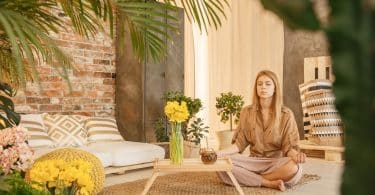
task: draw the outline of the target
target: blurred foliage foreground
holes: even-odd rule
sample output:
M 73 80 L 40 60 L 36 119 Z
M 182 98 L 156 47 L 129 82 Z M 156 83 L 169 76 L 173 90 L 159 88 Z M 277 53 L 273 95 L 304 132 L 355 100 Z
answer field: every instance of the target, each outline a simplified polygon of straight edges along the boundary
M 374 42 L 375 12 L 375 1 L 367 0 L 327 0 L 326 2 L 330 9 L 330 14 L 327 23 L 320 23 L 317 16 L 314 11 L 314 3 L 319 1 L 301 0 L 296 1 L 276 0 L 261 0 L 264 7 L 272 11 L 281 17 L 289 27 L 296 29 L 319 30 L 324 31 L 328 39 L 330 46 L 330 52 L 333 62 L 333 69 L 336 79 L 334 83 L 334 92 L 336 96 L 336 105 L 345 124 L 345 166 L 341 188 L 341 194 L 374 194 L 373 181 L 375 181 L 375 157 L 373 150 L 375 147 L 375 100 L 374 96 L 375 90 L 375 71 L 374 58 L 375 46 Z

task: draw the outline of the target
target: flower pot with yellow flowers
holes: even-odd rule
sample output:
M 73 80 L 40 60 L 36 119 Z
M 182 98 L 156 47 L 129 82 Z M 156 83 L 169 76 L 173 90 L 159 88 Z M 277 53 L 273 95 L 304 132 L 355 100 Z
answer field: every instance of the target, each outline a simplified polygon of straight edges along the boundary
M 207 133 L 207 128 L 203 129 L 203 124 L 202 119 L 198 119 L 195 115 L 199 112 L 202 107 L 202 101 L 198 98 L 192 98 L 188 96 L 184 95 L 184 93 L 179 91 L 170 91 L 165 93 L 163 98 L 167 102 L 171 102 L 176 101 L 180 103 L 182 102 L 186 102 L 187 110 L 188 108 L 189 115 L 185 122 L 181 122 L 181 131 L 184 141 L 183 140 L 184 150 L 184 158 L 195 158 L 199 157 L 199 151 L 201 147 L 200 142 L 201 138 Z M 169 125 L 165 124 L 162 126 L 158 126 L 165 130 L 160 132 L 164 135 L 170 135 L 171 130 Z M 201 125 L 198 129 L 198 123 Z M 156 131 L 160 128 L 155 128 Z
M 178 101 L 168 101 L 166 105 L 164 110 L 166 115 L 168 118 L 171 125 L 170 144 L 170 159 L 172 164 L 182 164 L 183 160 L 183 138 L 181 130 L 182 126 L 182 123 L 186 121 L 189 117 L 189 114 L 186 102 L 181 100 L 180 104 Z

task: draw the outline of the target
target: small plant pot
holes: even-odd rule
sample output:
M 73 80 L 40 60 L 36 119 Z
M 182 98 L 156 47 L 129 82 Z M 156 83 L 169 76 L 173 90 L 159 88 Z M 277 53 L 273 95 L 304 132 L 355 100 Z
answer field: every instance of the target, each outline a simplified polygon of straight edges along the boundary
M 230 147 L 232 145 L 231 143 L 234 133 L 234 131 L 229 130 L 225 130 L 223 131 L 218 131 L 216 132 L 219 143 L 219 148 L 220 150 L 223 149 Z
M 217 159 L 217 155 L 215 151 L 213 149 L 205 150 L 207 149 L 204 149 L 200 150 L 201 159 L 204 164 L 211 164 L 215 163 Z
M 193 142 L 188 141 L 184 141 L 184 158 L 199 158 L 199 154 L 201 146 L 199 145 L 201 144 L 196 144 Z

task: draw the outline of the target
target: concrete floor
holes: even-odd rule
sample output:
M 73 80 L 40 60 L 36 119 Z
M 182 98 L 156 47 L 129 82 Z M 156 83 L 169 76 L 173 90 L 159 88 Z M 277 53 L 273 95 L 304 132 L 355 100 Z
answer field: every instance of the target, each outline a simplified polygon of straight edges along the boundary
M 340 195 L 339 191 L 341 180 L 341 176 L 343 169 L 343 163 L 334 162 L 328 161 L 321 159 L 312 158 L 308 158 L 307 162 L 303 166 L 305 173 L 316 174 L 322 177 L 317 181 L 313 181 L 307 184 L 300 186 L 292 191 L 288 192 L 281 192 L 278 194 L 299 195 Z M 137 180 L 142 179 L 149 178 L 152 174 L 152 167 L 144 169 L 129 171 L 122 175 L 111 174 L 106 177 L 105 186 L 110 186 L 116 184 Z

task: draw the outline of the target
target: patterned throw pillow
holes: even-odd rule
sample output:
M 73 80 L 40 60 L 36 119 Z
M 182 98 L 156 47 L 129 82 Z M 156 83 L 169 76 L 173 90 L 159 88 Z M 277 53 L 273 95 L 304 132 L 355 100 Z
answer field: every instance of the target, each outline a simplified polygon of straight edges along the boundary
M 122 136 L 120 134 L 117 127 L 116 120 L 109 118 L 93 117 L 86 119 L 85 126 L 86 131 L 87 129 L 88 135 L 88 142 L 107 141 L 122 141 L 124 140 Z
M 44 121 L 44 125 L 48 128 L 47 129 L 48 134 L 56 144 L 58 146 L 79 146 L 87 144 L 87 132 L 83 128 L 84 121 L 87 117 L 76 115 L 53 115 L 45 114 L 43 117 Z
M 26 115 L 21 115 L 21 120 L 20 125 L 28 130 L 28 136 L 29 134 L 28 142 L 31 147 L 53 147 L 54 145 L 53 140 L 48 136 L 47 131 L 43 124 L 42 114 L 24 114 Z

